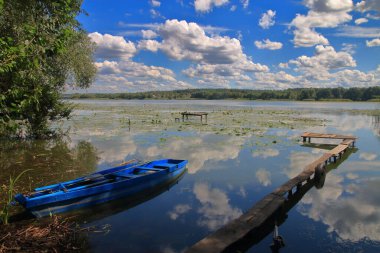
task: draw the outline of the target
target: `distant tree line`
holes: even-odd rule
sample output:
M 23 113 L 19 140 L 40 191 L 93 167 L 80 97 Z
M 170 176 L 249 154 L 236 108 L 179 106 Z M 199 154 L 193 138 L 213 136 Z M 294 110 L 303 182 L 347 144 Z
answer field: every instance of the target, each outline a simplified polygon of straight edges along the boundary
M 380 100 L 380 86 L 375 87 L 361 88 L 302 88 L 282 90 L 253 90 L 231 89 L 194 89 L 165 91 L 155 91 L 131 93 L 110 93 L 72 94 L 67 94 L 63 97 L 74 99 L 170 99 L 199 99 L 210 100 L 233 99 L 258 100 L 272 100 L 270 99 L 285 100 L 339 100 L 366 101 L 371 100 Z

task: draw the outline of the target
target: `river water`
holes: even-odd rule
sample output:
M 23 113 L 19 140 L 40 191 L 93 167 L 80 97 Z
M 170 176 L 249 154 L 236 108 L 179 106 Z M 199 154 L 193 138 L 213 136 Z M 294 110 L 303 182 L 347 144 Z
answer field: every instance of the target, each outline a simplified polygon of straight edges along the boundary
M 75 215 L 81 226 L 99 228 L 100 233 L 89 233 L 87 238 L 90 252 L 181 252 L 204 237 L 245 212 L 255 203 L 279 186 L 302 171 L 306 164 L 322 155 L 326 146 L 320 145 L 303 145 L 300 136 L 304 131 L 354 135 L 359 137 L 354 150 L 345 156 L 345 160 L 328 173 L 324 187 L 320 189 L 311 188 L 289 212 L 279 226 L 279 232 L 287 244 L 279 252 L 380 252 L 380 103 L 368 103 L 223 101 L 174 101 L 72 100 L 77 106 L 70 120 L 62 122 L 60 126 L 68 131 L 67 137 L 48 141 L 2 141 L 0 148 L 0 178 L 3 183 L 8 177 L 25 169 L 33 169 L 23 177 L 18 190 L 23 191 L 42 185 L 70 179 L 132 159 L 150 160 L 168 157 L 189 160 L 187 173 L 176 184 L 130 201 L 121 201 L 65 215 Z M 267 234 L 261 241 L 253 240 L 248 252 L 271 252 L 272 234 Z M 180 111 L 203 111 L 209 113 L 207 123 L 195 117 L 183 122 Z M 318 140 L 330 148 L 339 142 Z

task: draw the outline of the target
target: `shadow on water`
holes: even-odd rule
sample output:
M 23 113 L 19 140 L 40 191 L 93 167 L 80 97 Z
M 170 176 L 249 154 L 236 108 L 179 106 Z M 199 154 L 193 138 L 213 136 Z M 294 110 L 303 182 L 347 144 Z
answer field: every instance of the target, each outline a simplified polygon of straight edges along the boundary
M 90 142 L 85 141 L 81 141 L 74 145 L 68 138 L 58 138 L 50 140 L 27 140 L 23 141 L 17 140 L 2 140 L 0 147 L 0 182 L 7 182 L 10 176 L 17 175 L 28 168 L 32 170 L 23 176 L 19 182 L 17 190 L 26 191 L 32 188 L 46 184 L 62 181 L 94 171 L 96 169 L 98 161 L 97 150 Z
M 103 219 L 110 216 L 120 213 L 153 199 L 158 196 L 167 191 L 168 191 L 182 179 L 188 170 L 186 168 L 183 172 L 175 177 L 169 179 L 159 185 L 134 195 L 114 200 L 113 201 L 90 207 L 80 209 L 76 211 L 70 212 L 66 214 L 62 214 L 62 216 L 70 216 L 71 219 L 80 222 L 84 221 L 88 223 Z
M 324 144 L 312 143 L 308 143 L 304 142 L 306 143 L 301 144 L 302 147 L 315 148 L 327 150 L 330 150 L 336 147 L 336 145 L 332 144 Z
M 286 235 L 283 235 L 285 244 L 281 245 L 282 244 L 275 240 L 276 229 L 275 226 L 279 227 L 286 222 L 288 217 L 288 213 L 303 197 L 308 191 L 314 187 L 320 190 L 322 190 L 325 178 L 329 172 L 338 168 L 340 164 L 344 162 L 350 155 L 358 150 L 357 148 L 350 148 L 336 163 L 332 163 L 326 166 L 325 173 L 318 183 L 315 178 L 302 186 L 298 188 L 296 192 L 289 196 L 282 207 L 273 214 L 260 226 L 253 230 L 239 241 L 227 248 L 224 252 L 243 252 L 247 251 L 259 243 L 271 233 L 273 233 L 273 244 L 269 246 L 273 253 L 280 252 L 281 248 L 285 246 L 286 248 Z M 314 146 L 309 144 L 304 146 Z
M 68 180 L 74 178 L 90 173 L 96 170 L 98 162 L 97 149 L 89 142 L 85 141 L 81 141 L 74 145 L 69 138 L 57 138 L 49 140 L 1 140 L 0 149 L 0 179 L 1 185 L 0 203 L 4 203 L 8 187 L 9 177 L 15 177 L 25 170 L 31 169 L 20 178 L 15 187 L 15 192 L 26 193 L 37 187 Z M 11 220 L 16 220 L 29 218 L 23 214 L 19 214 L 23 207 L 19 207 L 12 210 L 18 215 L 12 217 Z

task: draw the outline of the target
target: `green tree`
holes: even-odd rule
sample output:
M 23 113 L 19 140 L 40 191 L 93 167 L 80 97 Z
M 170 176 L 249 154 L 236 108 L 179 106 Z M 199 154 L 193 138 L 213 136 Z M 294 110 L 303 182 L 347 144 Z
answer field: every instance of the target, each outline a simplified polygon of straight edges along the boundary
M 77 15 L 82 12 L 81 8 L 82 0 L 0 0 L 0 135 L 18 135 L 22 129 L 28 135 L 34 137 L 43 137 L 51 134 L 49 127 L 49 122 L 69 117 L 71 110 L 70 106 L 61 100 L 61 95 L 67 85 L 83 88 L 89 86 L 93 80 L 96 72 L 92 57 L 94 46 L 76 19 Z
M 321 88 L 323 89 L 318 89 L 316 93 L 316 98 L 317 100 L 324 99 L 328 99 L 332 98 L 332 96 L 331 89 Z

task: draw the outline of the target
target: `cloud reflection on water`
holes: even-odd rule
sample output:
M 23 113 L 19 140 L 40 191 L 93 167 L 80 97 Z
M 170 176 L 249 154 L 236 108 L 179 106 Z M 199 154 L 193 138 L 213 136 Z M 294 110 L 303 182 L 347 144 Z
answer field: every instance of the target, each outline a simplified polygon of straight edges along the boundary
M 236 218 L 243 214 L 242 213 L 241 209 L 232 207 L 229 202 L 229 198 L 225 192 L 219 189 L 215 188 L 210 188 L 208 184 L 202 183 L 196 183 L 194 186 L 193 192 L 198 200 L 200 201 L 201 207 L 197 210 L 200 215 L 197 222 L 199 226 L 208 228 L 210 230 L 215 230 L 225 224 L 231 220 Z
M 217 141 L 209 138 L 209 135 L 205 135 L 201 137 L 190 137 L 178 139 L 176 138 L 171 138 L 162 145 L 156 144 L 140 151 L 148 157 L 156 157 L 160 156 L 165 157 L 185 157 L 189 160 L 188 169 L 188 173 L 194 174 L 204 167 L 204 164 L 208 161 L 224 161 L 237 158 L 244 142 L 244 138 L 238 137 L 227 137 L 223 138 L 223 142 Z
M 378 241 L 380 240 L 380 196 L 378 193 L 380 182 L 380 178 L 368 176 L 368 173 L 372 173 L 377 172 L 380 165 L 380 161 L 368 161 L 362 162 L 354 161 L 342 165 L 343 168 L 335 170 L 328 174 L 323 188 L 319 190 L 314 188 L 307 193 L 301 201 L 297 210 L 302 214 L 316 221 L 322 222 L 328 226 L 327 233 L 336 232 L 341 239 L 348 240 L 356 242 L 365 238 Z M 307 160 L 313 159 L 313 155 L 303 152 L 293 152 L 291 155 L 291 164 L 290 168 L 283 171 L 291 178 L 301 171 Z
M 190 205 L 186 204 L 179 204 L 175 206 L 172 211 L 171 210 L 168 214 L 171 220 L 176 220 L 179 216 L 188 212 L 192 209 Z
M 260 183 L 261 184 L 264 186 L 268 186 L 271 185 L 271 173 L 265 169 L 264 168 L 260 168 L 257 172 L 256 170 L 256 177 Z
M 378 194 L 378 187 L 380 184 L 380 179 L 373 180 L 369 180 L 360 184 L 351 184 L 344 187 L 342 183 L 342 177 L 328 175 L 328 180 L 323 189 L 319 191 L 314 189 L 302 200 L 302 203 L 309 204 L 309 208 L 303 208 L 300 212 L 316 221 L 321 221 L 328 226 L 327 232 L 336 232 L 343 240 L 358 241 L 365 238 L 378 241 L 380 240 L 380 198 Z M 346 188 L 350 195 L 346 196 L 342 192 Z
M 363 159 L 364 160 L 371 161 L 376 159 L 377 158 L 377 154 L 373 153 L 362 152 L 361 154 L 360 152 L 359 158 Z
M 260 157 L 265 159 L 271 157 L 275 157 L 279 155 L 280 153 L 281 152 L 277 149 L 269 148 L 265 149 L 261 149 L 253 151 L 252 157 Z

